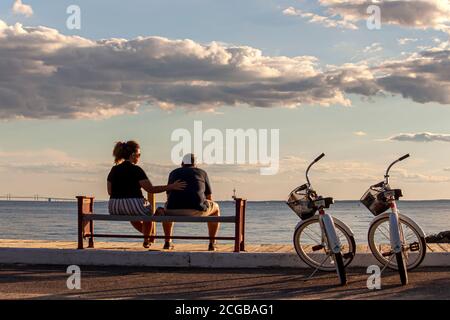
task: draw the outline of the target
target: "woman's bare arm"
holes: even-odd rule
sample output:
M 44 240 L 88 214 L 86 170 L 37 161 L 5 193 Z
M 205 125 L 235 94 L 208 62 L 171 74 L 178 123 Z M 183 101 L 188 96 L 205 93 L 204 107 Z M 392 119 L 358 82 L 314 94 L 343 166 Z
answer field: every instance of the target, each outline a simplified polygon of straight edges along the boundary
M 143 180 L 139 181 L 140 185 L 143 189 L 149 193 L 160 193 L 168 191 L 177 190 L 184 190 L 185 186 L 186 186 L 186 182 L 178 180 L 171 184 L 163 186 L 153 186 L 150 181 L 151 180 L 145 179 L 147 180 Z

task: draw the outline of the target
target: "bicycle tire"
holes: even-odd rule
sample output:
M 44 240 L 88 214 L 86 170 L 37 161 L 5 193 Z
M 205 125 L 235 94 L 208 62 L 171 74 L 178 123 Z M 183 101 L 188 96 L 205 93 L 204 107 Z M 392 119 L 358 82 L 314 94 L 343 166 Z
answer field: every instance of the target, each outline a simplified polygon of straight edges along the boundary
M 336 271 L 340 281 L 340 285 L 343 285 L 341 286 L 347 285 L 347 279 L 345 267 L 343 262 L 343 258 L 341 253 L 340 252 L 334 254 L 334 258 L 336 267 Z
M 407 270 L 406 266 L 404 262 L 403 253 L 401 252 L 397 252 L 396 255 L 398 270 L 400 276 L 401 284 L 403 285 L 407 285 L 408 283 L 408 277 Z
M 297 254 L 304 263 L 313 268 L 319 267 L 319 263 L 312 261 L 303 249 L 301 243 L 299 242 L 300 236 L 304 229 L 310 225 L 315 223 L 319 223 L 319 218 L 316 216 L 307 220 L 296 228 L 293 237 L 294 248 L 295 248 Z M 348 243 L 348 249 L 350 254 L 348 258 L 343 261 L 344 267 L 348 266 L 353 260 L 356 254 L 356 243 L 354 237 L 348 233 L 343 225 L 345 225 L 343 222 L 335 218 L 335 226 L 339 231 L 343 233 Z M 335 271 L 335 266 L 333 265 L 329 267 L 320 267 L 319 270 L 329 272 Z

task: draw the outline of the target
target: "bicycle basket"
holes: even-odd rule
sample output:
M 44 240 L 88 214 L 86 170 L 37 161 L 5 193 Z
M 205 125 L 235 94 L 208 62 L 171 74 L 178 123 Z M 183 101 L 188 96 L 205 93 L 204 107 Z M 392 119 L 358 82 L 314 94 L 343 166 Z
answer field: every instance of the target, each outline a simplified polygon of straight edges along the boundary
M 388 210 L 390 207 L 389 203 L 385 201 L 382 196 L 382 191 L 375 190 L 371 188 L 369 188 L 360 200 L 362 204 L 364 204 L 372 214 L 376 216 Z
M 293 191 L 292 191 L 287 202 L 287 205 L 303 220 L 309 219 L 309 218 L 313 217 L 316 211 L 314 207 L 312 202 L 305 193 L 299 193 L 297 188 Z

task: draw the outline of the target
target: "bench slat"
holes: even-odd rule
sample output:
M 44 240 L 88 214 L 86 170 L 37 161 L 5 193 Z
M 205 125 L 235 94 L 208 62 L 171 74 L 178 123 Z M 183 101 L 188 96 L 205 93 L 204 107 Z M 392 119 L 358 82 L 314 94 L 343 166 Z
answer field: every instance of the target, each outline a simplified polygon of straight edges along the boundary
M 152 221 L 157 222 L 212 222 L 235 223 L 237 217 L 233 216 L 222 216 L 218 217 L 212 216 L 199 217 L 185 216 L 135 216 L 117 215 L 95 214 L 83 214 L 83 220 L 89 221 L 90 220 L 115 221 L 144 221 L 148 222 Z

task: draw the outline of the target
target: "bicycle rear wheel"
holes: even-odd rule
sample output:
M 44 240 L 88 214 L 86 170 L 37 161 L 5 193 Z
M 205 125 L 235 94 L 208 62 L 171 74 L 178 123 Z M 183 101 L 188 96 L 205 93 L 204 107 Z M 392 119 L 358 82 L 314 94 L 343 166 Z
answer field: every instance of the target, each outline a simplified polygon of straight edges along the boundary
M 405 219 L 399 214 L 399 225 L 402 243 L 403 262 L 404 266 L 407 270 L 411 270 L 420 265 L 424 258 L 426 253 L 426 244 L 425 239 L 414 224 Z M 394 259 L 395 252 L 391 249 L 389 227 L 389 217 L 386 216 L 373 223 L 369 229 L 368 236 L 368 241 L 370 249 L 375 257 L 382 265 L 394 270 L 399 270 L 398 258 Z
M 336 263 L 332 256 L 333 254 L 326 243 L 325 236 L 320 225 L 318 216 L 314 216 L 298 225 L 294 233 L 293 240 L 295 249 L 300 258 L 308 265 L 313 268 L 317 268 L 322 271 L 332 272 L 336 270 Z M 356 252 L 356 244 L 354 238 L 347 230 L 344 224 L 337 219 L 334 219 L 334 223 L 336 228 L 336 232 L 342 246 L 341 255 L 344 267 L 350 264 L 354 257 Z

